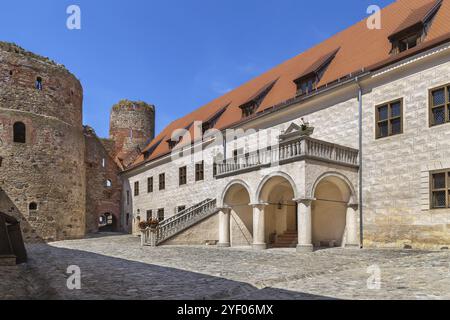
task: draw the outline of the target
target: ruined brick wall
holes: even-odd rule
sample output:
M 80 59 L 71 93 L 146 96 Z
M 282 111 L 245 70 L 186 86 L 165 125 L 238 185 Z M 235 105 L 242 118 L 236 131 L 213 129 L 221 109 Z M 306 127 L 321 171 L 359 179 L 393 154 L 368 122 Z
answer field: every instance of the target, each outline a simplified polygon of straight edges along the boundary
M 100 216 L 108 213 L 114 216 L 114 225 L 107 231 L 123 231 L 120 212 L 121 204 L 122 183 L 119 176 L 120 170 L 113 157 L 114 147 L 114 142 L 106 139 L 99 139 L 92 128 L 85 126 L 84 135 L 85 133 L 86 155 L 85 160 L 86 166 L 86 233 L 94 233 L 99 231 L 99 220 Z M 110 184 L 106 184 L 109 180 Z
M 128 155 L 133 154 L 137 155 L 136 148 L 142 148 L 146 146 L 148 142 L 154 138 L 155 134 L 155 109 L 153 105 L 150 105 L 144 102 L 135 102 L 126 100 L 122 100 L 112 108 L 110 120 L 110 139 L 116 142 L 116 156 L 122 160 L 126 160 Z
M 0 42 L 0 157 L 2 158 L 0 172 L 1 207 L 8 207 L 5 211 L 22 221 L 25 241 L 49 241 L 83 237 L 85 233 L 85 176 L 84 153 L 85 147 L 82 126 L 82 100 L 83 94 L 80 82 L 62 66 L 47 59 L 25 51 L 17 46 Z M 20 121 L 26 125 L 26 143 L 13 143 L 13 124 Z M 42 90 L 38 90 L 35 85 L 38 78 L 42 80 Z M 30 210 L 30 203 L 37 203 L 37 210 Z

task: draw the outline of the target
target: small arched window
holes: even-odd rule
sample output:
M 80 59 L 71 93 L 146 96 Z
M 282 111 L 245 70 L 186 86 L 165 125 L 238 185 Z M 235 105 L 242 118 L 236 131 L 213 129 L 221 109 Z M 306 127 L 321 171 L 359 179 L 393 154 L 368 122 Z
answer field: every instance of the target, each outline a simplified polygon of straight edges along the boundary
M 16 143 L 26 143 L 26 127 L 24 123 L 22 122 L 15 122 L 13 126 L 13 141 Z
M 42 90 L 42 79 L 41 77 L 37 77 L 35 84 L 36 89 L 38 90 Z
M 107 188 L 111 188 L 112 186 L 112 181 L 110 180 L 106 180 L 105 185 Z
M 36 211 L 38 210 L 38 206 L 37 203 L 33 202 L 32 201 L 29 205 L 29 210 L 32 211 Z

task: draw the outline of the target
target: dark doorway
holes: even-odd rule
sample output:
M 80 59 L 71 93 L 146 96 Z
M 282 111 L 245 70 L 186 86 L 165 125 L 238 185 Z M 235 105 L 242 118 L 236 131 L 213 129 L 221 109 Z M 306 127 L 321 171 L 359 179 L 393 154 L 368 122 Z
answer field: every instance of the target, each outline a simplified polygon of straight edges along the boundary
M 117 223 L 116 219 L 114 215 L 109 213 L 106 213 L 99 216 L 99 232 L 116 232 L 117 230 Z

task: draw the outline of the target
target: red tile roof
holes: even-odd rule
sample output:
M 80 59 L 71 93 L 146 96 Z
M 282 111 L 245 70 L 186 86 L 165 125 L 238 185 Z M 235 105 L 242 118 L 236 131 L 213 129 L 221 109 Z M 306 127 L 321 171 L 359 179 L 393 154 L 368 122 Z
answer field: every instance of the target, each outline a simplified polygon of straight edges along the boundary
M 401 29 L 423 18 L 436 3 L 436 0 L 398 0 L 381 11 L 382 25 L 381 30 L 369 30 L 365 19 L 314 47 L 287 61 L 267 72 L 203 106 L 182 118 L 176 120 L 164 129 L 145 149 L 148 153 L 147 157 L 142 154 L 136 159 L 132 167 L 137 166 L 145 162 L 154 160 L 170 153 L 169 145 L 165 141 L 171 138 L 172 132 L 177 129 L 187 127 L 195 121 L 206 121 L 222 110 L 225 105 L 229 105 L 216 124 L 215 128 L 222 130 L 241 121 L 242 113 L 240 107 L 263 90 L 269 84 L 274 83 L 273 87 L 263 100 L 257 111 L 260 112 L 278 105 L 295 97 L 297 93 L 297 88 L 294 80 L 314 69 L 325 57 L 329 57 L 331 53 L 337 53 L 319 83 L 319 87 L 363 69 L 370 70 L 379 67 L 383 64 L 392 63 L 411 54 L 436 45 L 440 42 L 450 40 L 450 0 L 443 0 L 440 8 L 423 43 L 413 49 L 406 51 L 394 56 L 390 54 L 392 47 L 388 37 Z M 192 135 L 193 125 L 190 129 Z

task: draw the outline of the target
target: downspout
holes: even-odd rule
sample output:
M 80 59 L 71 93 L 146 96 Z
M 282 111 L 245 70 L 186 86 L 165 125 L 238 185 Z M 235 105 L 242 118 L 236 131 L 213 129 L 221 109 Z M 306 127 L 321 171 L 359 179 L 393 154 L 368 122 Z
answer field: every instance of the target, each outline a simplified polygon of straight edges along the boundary
M 362 249 L 364 246 L 364 240 L 363 207 L 363 192 L 362 188 L 363 178 L 363 162 L 362 158 L 363 150 L 363 136 L 362 132 L 363 122 L 363 105 L 362 88 L 359 81 L 359 77 L 356 77 L 355 80 L 358 87 L 358 104 L 359 102 L 358 111 L 358 117 L 359 145 L 359 181 L 358 185 L 359 193 L 359 203 L 358 208 L 359 206 L 360 220 L 360 248 Z

